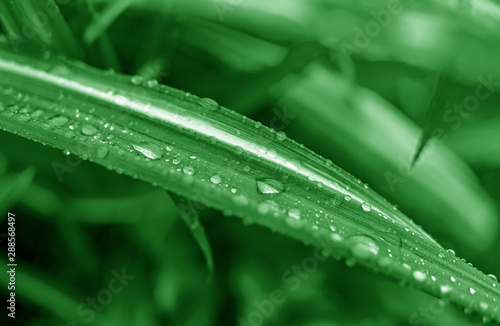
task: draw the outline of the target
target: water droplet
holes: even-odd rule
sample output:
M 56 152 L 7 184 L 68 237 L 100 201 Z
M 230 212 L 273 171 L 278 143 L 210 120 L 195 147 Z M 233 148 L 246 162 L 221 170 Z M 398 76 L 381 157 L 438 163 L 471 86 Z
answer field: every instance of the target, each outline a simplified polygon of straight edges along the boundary
M 143 83 L 144 79 L 142 76 L 138 75 L 133 75 L 135 76 L 132 76 L 131 80 L 132 84 L 137 85 L 139 85 Z
M 455 256 L 456 255 L 455 251 L 451 249 L 447 249 L 446 251 L 451 254 Z
M 351 250 L 354 256 L 359 259 L 365 259 L 373 255 L 373 256 L 378 255 L 380 249 L 376 242 L 376 240 L 368 236 L 364 235 L 356 235 L 349 238 L 349 242 L 352 244 Z
M 448 285 L 441 285 L 440 288 L 441 293 L 444 294 L 451 292 L 453 290 L 452 287 L 451 287 Z
M 487 310 L 489 305 L 485 302 L 481 301 L 479 304 L 480 309 L 484 312 L 485 311 Z
M 181 163 L 181 159 L 178 157 L 174 159 L 173 158 L 172 163 L 175 165 L 177 165 Z
M 298 209 L 294 208 L 288 211 L 288 215 L 286 219 L 285 220 L 286 224 L 291 227 L 297 229 L 301 228 L 303 225 L 303 221 L 300 220 L 300 212 Z
M 32 119 L 30 115 L 25 113 L 24 113 L 22 114 L 21 114 L 18 116 L 19 120 L 24 121 L 22 122 L 27 122 L 31 120 Z
M 169 145 L 167 145 L 166 148 L 167 151 L 169 152 L 173 150 L 173 146 Z
M 220 184 L 222 182 L 222 178 L 218 175 L 213 175 L 210 179 L 211 182 L 215 184 Z
M 157 85 L 158 85 L 158 81 L 155 79 L 151 79 L 147 81 L 147 86 L 149 87 L 153 87 Z
M 162 154 L 161 147 L 156 144 L 152 143 L 143 143 L 139 145 L 133 144 L 134 149 L 137 151 L 141 153 L 148 158 L 153 160 L 158 159 L 162 157 Z
M 275 194 L 280 193 L 283 191 L 284 187 L 282 183 L 274 179 L 268 178 L 262 178 L 256 180 L 257 186 L 257 191 L 262 194 Z
M 277 155 L 276 151 L 272 150 L 268 150 L 267 153 L 268 156 L 272 158 L 276 158 L 277 156 Z
M 364 202 L 362 205 L 363 210 L 367 212 L 370 212 L 371 210 L 371 204 L 368 202 Z
M 107 157 L 108 153 L 109 153 L 109 149 L 102 147 L 103 148 L 99 148 L 96 153 L 96 157 L 100 159 L 102 159 L 106 157 Z
M 97 128 L 91 125 L 84 125 L 81 130 L 82 134 L 87 136 L 91 136 L 95 135 L 98 131 Z
M 38 118 L 45 114 L 45 112 L 43 110 L 39 109 L 37 110 L 33 113 L 31 114 L 32 118 Z
M 469 289 L 471 294 L 475 294 L 476 292 L 476 290 L 472 288 Z
M 243 171 L 248 172 L 251 170 L 250 166 L 246 165 L 243 169 Z
M 452 276 L 451 275 L 450 279 L 452 282 L 456 282 L 456 279 Z
M 427 276 L 424 272 L 417 270 L 418 271 L 414 271 L 413 276 L 415 280 L 419 282 L 423 282 L 427 277 Z
M 213 111 L 219 110 L 220 106 L 215 100 L 208 98 L 200 98 L 198 104 L 199 102 L 199 105 L 206 109 Z
M 193 175 L 194 173 L 194 168 L 193 168 L 189 166 L 185 166 L 183 170 L 184 173 L 188 175 Z
M 345 201 L 351 201 L 352 198 L 348 195 L 344 196 Z
M 293 208 L 288 211 L 288 216 L 298 220 L 300 219 L 300 210 L 296 208 Z
M 280 131 L 275 135 L 277 135 L 277 139 L 280 141 L 282 141 L 286 139 L 287 137 L 285 132 Z
M 55 116 L 48 121 L 55 126 L 62 126 L 69 122 L 69 119 L 67 117 L 63 116 Z
M 235 204 L 241 206 L 246 206 L 248 203 L 249 202 L 247 197 L 243 195 L 237 195 L 232 198 L 232 199 Z
M 116 97 L 115 95 L 114 102 L 118 105 L 123 106 L 127 104 L 129 101 L 126 97 L 121 95 L 117 95 Z
M 497 279 L 497 277 L 493 274 L 488 274 L 487 276 L 493 280 L 493 281 L 498 282 Z
M 258 205 L 257 209 L 260 214 L 267 214 L 271 212 L 278 212 L 279 210 L 279 205 L 275 202 L 271 200 L 266 200 Z

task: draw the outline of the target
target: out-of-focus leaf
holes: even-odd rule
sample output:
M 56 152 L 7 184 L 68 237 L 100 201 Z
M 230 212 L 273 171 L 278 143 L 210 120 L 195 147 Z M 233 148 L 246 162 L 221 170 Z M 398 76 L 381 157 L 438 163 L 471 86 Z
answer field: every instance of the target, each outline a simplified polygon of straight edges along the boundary
M 2 177 L 0 175 L 0 211 L 3 212 L 7 211 L 15 205 L 23 196 L 32 182 L 35 174 L 34 168 L 26 168 L 23 172 L 17 173 L 11 173 Z
M 341 163 L 347 164 L 363 175 L 368 182 L 378 186 L 383 193 L 404 205 L 404 209 L 411 212 L 419 222 L 429 227 L 435 226 L 437 219 L 445 226 L 436 230 L 452 237 L 455 241 L 476 250 L 485 250 L 495 240 L 498 222 L 497 210 L 489 197 L 482 189 L 470 168 L 457 156 L 440 144 L 434 144 L 413 170 L 409 167 L 415 143 L 421 131 L 413 122 L 394 107 L 371 91 L 359 87 L 351 91 L 349 82 L 320 64 L 312 64 L 304 74 L 284 81 L 278 89 L 276 95 L 287 103 L 292 111 L 300 116 L 293 122 L 302 126 L 315 125 L 317 130 L 310 137 L 320 134 L 327 139 L 316 146 L 328 152 Z M 352 105 L 348 105 L 347 99 L 352 100 Z

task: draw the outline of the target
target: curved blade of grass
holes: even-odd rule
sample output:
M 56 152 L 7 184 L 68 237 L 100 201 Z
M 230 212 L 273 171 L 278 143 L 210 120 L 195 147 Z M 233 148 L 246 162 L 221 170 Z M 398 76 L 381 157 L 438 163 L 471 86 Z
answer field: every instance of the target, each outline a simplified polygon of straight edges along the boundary
M 433 90 L 426 116 L 421 137 L 412 161 L 412 166 L 414 166 L 421 154 L 425 146 L 433 136 L 436 129 L 440 122 L 443 112 L 451 105 L 455 82 L 450 76 L 449 71 L 445 70 L 438 75 Z
M 205 258 L 206 264 L 207 264 L 208 274 L 207 279 L 210 283 L 213 279 L 214 271 L 214 265 L 212 249 L 208 237 L 202 224 L 201 223 L 198 211 L 193 205 L 193 202 L 184 197 L 174 194 L 176 193 L 168 192 L 172 200 L 176 205 L 183 220 L 189 228 L 191 232 L 202 252 Z
M 386 201 L 355 178 L 321 157 L 279 133 L 234 112 L 221 107 L 212 100 L 204 99 L 161 85 L 152 80 L 144 82 L 137 78 L 92 69 L 80 64 L 63 61 L 41 62 L 0 50 L 0 128 L 42 143 L 68 151 L 121 173 L 125 173 L 209 206 L 242 218 L 248 223 L 256 223 L 310 244 L 322 247 L 336 257 L 347 257 L 365 266 L 404 281 L 431 294 L 447 299 L 489 318 L 499 321 L 498 303 L 500 292 L 495 281 L 442 248 L 434 240 Z

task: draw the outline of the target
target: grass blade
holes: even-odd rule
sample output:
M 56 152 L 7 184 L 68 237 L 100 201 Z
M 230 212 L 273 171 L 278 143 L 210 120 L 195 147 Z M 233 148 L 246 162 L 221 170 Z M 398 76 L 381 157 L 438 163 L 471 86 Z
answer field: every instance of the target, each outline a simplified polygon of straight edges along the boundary
M 64 61 L 41 62 L 0 50 L 0 129 L 70 152 L 107 167 L 153 184 L 209 206 L 243 218 L 246 222 L 259 224 L 307 243 L 322 247 L 335 256 L 346 257 L 372 269 L 394 277 L 436 296 L 444 298 L 493 320 L 500 321 L 497 302 L 500 298 L 500 292 L 495 281 L 456 257 L 453 252 L 445 250 L 419 227 L 372 190 L 366 188 L 360 181 L 323 158 L 279 133 L 234 112 L 221 107 L 212 100 L 204 99 L 158 84 L 153 80 L 144 82 L 136 78 L 89 68 L 81 64 Z
M 27 48 L 31 50 L 45 51 L 49 49 L 61 54 L 62 53 L 75 58 L 82 58 L 83 52 L 67 23 L 56 4 L 53 0 L 29 0 L 25 1 L 4 1 L 0 2 L 0 19 L 7 33 L 12 46 L 16 52 L 23 51 Z

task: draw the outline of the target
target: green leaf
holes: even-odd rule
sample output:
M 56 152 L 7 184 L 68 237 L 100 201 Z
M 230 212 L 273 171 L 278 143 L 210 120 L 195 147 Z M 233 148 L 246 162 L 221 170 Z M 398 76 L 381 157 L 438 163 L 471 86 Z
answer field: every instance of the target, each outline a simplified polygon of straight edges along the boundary
M 32 182 L 35 172 L 34 168 L 28 168 L 23 171 L 18 173 L 12 173 L 5 175 L 7 176 L 0 177 L 0 211 L 5 212 L 12 208 L 22 197 Z
M 500 295 L 497 282 L 456 257 L 453 252 L 445 250 L 420 228 L 385 200 L 348 173 L 280 133 L 222 107 L 213 101 L 158 84 L 153 80 L 143 81 L 139 78 L 91 69 L 82 64 L 62 60 L 41 62 L 0 50 L 0 129 L 70 152 L 114 170 L 140 179 L 211 207 L 242 218 L 247 223 L 255 223 L 321 248 L 335 257 L 342 257 L 388 275 L 496 321 L 500 321 L 498 306 Z

